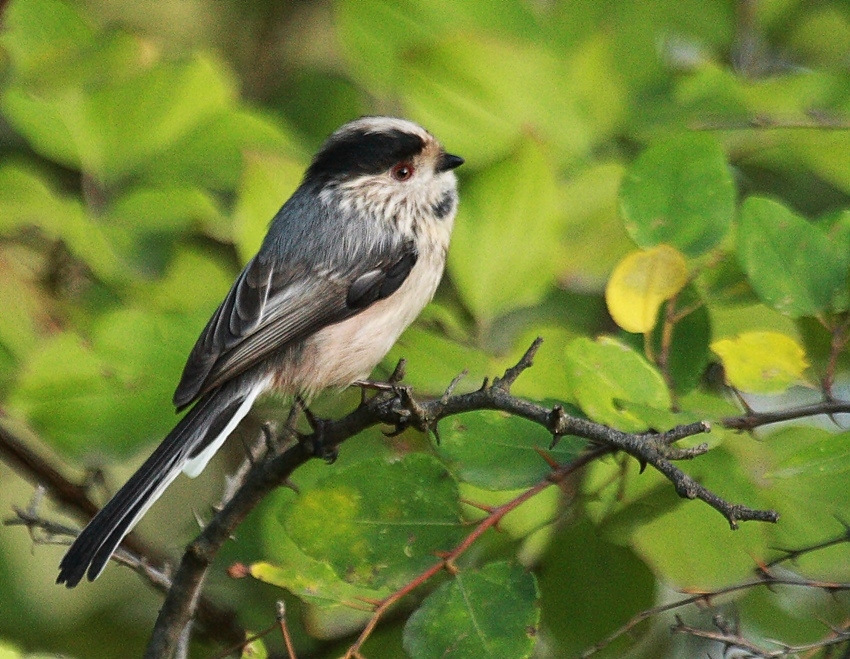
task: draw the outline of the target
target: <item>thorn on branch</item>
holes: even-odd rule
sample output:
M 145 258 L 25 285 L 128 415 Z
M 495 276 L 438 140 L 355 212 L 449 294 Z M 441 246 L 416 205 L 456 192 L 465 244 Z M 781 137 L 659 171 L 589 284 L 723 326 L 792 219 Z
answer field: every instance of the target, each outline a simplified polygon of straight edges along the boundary
M 567 423 L 567 416 L 562 405 L 555 404 L 549 414 L 550 431 L 552 432 L 553 438 L 549 446 L 550 450 L 555 448 L 565 434 L 564 430 Z
M 397 363 L 393 371 L 389 377 L 388 382 L 395 385 L 403 381 L 406 374 L 406 360 L 402 357 Z
M 507 369 L 501 378 L 494 378 L 493 386 L 502 389 L 505 393 L 509 393 L 511 387 L 514 383 L 521 373 L 533 365 L 533 359 L 536 353 L 543 341 L 542 337 L 537 337 L 529 347 L 516 365 Z
M 455 377 L 449 384 L 440 400 L 441 404 L 445 405 L 457 386 L 468 373 L 468 369 L 465 369 Z
M 459 501 L 461 503 L 482 511 L 488 514 L 492 514 L 494 512 L 495 508 L 489 505 L 480 503 L 464 498 L 460 498 Z
M 554 457 L 547 452 L 542 449 L 538 447 L 534 447 L 534 449 L 541 457 L 545 461 L 552 471 L 556 471 L 558 469 L 562 466 Z M 550 450 L 552 447 L 550 445 Z

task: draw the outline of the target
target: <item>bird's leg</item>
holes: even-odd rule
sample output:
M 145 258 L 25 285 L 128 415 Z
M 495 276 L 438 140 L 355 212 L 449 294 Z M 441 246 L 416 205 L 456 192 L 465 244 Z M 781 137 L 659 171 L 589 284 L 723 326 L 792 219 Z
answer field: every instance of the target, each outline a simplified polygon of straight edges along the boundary
M 380 392 L 391 392 L 398 397 L 399 391 L 399 384 L 405 377 L 406 360 L 400 359 L 386 382 L 367 379 L 358 379 L 351 384 L 360 388 L 361 392 L 361 405 L 366 405 L 366 391 L 371 389 Z
M 310 438 L 310 445 L 309 449 L 314 457 L 320 458 L 329 464 L 333 464 L 336 460 L 338 456 L 338 447 L 326 447 L 324 444 L 324 420 L 315 416 L 307 406 L 305 402 L 301 396 L 296 396 L 294 406 L 298 406 L 303 412 L 313 432 Z M 305 439 L 302 435 L 302 444 L 306 444 Z

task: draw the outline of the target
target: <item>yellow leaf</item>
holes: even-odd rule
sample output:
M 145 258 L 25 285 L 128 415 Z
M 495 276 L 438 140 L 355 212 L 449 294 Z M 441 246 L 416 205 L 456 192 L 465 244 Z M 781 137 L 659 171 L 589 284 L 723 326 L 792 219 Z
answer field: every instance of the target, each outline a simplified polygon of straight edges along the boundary
M 605 298 L 610 313 L 615 322 L 626 331 L 637 333 L 645 333 L 651 331 L 655 325 L 660 305 L 680 292 L 688 280 L 687 266 L 683 255 L 673 247 L 666 245 L 659 245 L 650 249 L 630 253 L 616 266 L 606 287 Z
M 787 389 L 791 384 L 804 381 L 802 374 L 809 365 L 805 357 L 805 351 L 794 339 L 782 333 L 761 331 L 744 333 L 732 339 L 721 339 L 711 344 L 711 348 L 722 360 L 728 383 L 739 390 L 752 393 L 778 393 Z

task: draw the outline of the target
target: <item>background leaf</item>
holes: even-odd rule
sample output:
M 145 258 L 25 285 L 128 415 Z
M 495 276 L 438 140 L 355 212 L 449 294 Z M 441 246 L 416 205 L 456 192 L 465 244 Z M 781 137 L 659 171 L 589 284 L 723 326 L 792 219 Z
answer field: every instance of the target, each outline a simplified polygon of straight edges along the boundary
M 559 224 L 555 178 L 544 150 L 534 143 L 525 144 L 509 159 L 492 166 L 464 189 L 464 204 L 457 220 L 448 262 L 449 271 L 462 297 L 480 323 L 486 324 L 500 313 L 538 301 L 555 278 L 555 256 L 550 247 L 557 239 Z
M 646 248 L 667 242 L 691 257 L 700 255 L 717 246 L 730 229 L 734 209 L 735 191 L 723 151 L 715 140 L 708 135 L 690 134 L 669 139 L 650 146 L 635 160 L 624 178 L 621 190 L 621 209 L 626 229 L 639 246 Z
M 777 393 L 785 390 L 792 384 L 803 381 L 803 373 L 809 365 L 805 358 L 805 352 L 801 346 L 791 338 L 785 335 L 773 332 L 749 332 L 731 339 L 722 339 L 714 342 L 710 348 L 721 357 L 729 384 L 742 391 L 756 393 Z
M 827 308 L 840 288 L 846 285 L 847 270 L 844 256 L 840 257 L 825 234 L 817 227 L 796 215 L 780 203 L 767 198 L 751 197 L 742 204 L 739 236 L 738 257 L 754 289 L 762 301 L 781 312 L 794 318 L 817 313 Z

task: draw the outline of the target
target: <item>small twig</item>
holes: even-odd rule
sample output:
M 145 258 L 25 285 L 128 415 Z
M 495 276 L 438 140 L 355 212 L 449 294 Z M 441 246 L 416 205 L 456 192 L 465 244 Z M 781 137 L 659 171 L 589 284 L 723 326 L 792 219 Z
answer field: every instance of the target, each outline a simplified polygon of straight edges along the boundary
M 760 569 L 757 578 L 710 591 L 700 592 L 667 604 L 661 605 L 644 610 L 635 615 L 628 621 L 601 641 L 588 648 L 580 655 L 580 659 L 587 659 L 607 647 L 617 639 L 622 637 L 634 630 L 641 622 L 668 612 L 683 608 L 690 605 L 702 604 L 710 607 L 713 601 L 725 595 L 761 587 L 788 586 L 809 588 L 823 590 L 827 592 L 850 591 L 850 583 L 827 582 L 786 577 L 778 577 L 766 570 Z
M 507 393 L 520 375 L 533 365 L 533 359 L 543 341 L 542 337 L 537 337 L 532 343 L 516 365 L 507 369 L 501 378 L 495 378 L 491 387 L 498 387 L 502 389 Z
M 297 659 L 296 654 L 286 620 L 286 612 L 285 603 L 281 600 L 277 602 L 277 621 L 280 627 L 289 659 Z
M 833 415 L 843 413 L 850 413 L 850 402 L 828 400 L 814 404 L 795 407 L 783 410 L 764 412 L 758 412 L 750 410 L 741 416 L 733 417 L 727 417 L 721 420 L 721 424 L 727 428 L 741 430 L 752 430 L 758 427 L 774 423 L 799 419 L 820 415 Z
M 764 114 L 759 114 L 748 117 L 721 117 L 697 120 L 690 125 L 690 130 L 701 131 L 740 130 L 813 130 L 847 130 L 850 126 L 850 120 L 844 117 L 832 116 L 815 112 L 809 112 L 806 117 L 780 116 L 772 116 Z
M 778 547 L 772 549 L 783 553 L 783 555 L 765 564 L 765 568 L 770 568 L 787 561 L 793 562 L 805 555 L 811 553 L 827 548 L 841 544 L 850 543 L 850 525 L 839 519 L 838 521 L 845 527 L 844 533 L 834 538 L 812 545 L 796 549 L 789 549 Z
M 35 452 L 0 423 L 0 457 L 20 475 L 43 489 L 53 500 L 72 511 L 80 518 L 88 521 L 99 509 L 88 495 L 86 488 L 75 484 L 68 479 L 45 458 Z M 147 579 L 150 584 L 162 592 L 166 592 L 171 586 L 171 580 L 162 576 L 168 574 L 166 569 L 153 567 L 167 565 L 168 561 L 163 553 L 141 540 L 137 534 L 131 533 L 122 541 L 121 550 L 116 555 L 117 560 L 130 567 Z M 222 608 L 206 597 L 199 597 L 197 604 L 197 614 L 199 626 L 203 633 L 224 643 L 231 644 L 237 639 L 244 637 L 244 632 L 238 624 L 235 610 Z M 78 531 L 42 520 L 35 515 L 23 518 L 31 532 L 35 525 L 58 537 L 74 538 Z
M 709 640 L 722 644 L 726 649 L 737 649 L 749 653 L 749 656 L 761 659 L 779 659 L 798 656 L 804 653 L 820 650 L 837 645 L 850 643 L 850 632 L 834 630 L 831 635 L 821 640 L 806 644 L 796 645 L 787 644 L 776 641 L 770 641 L 778 648 L 774 649 L 766 649 L 735 632 L 727 631 L 721 628 L 715 631 L 701 629 L 686 624 L 676 615 L 676 624 L 671 626 L 671 631 Z

